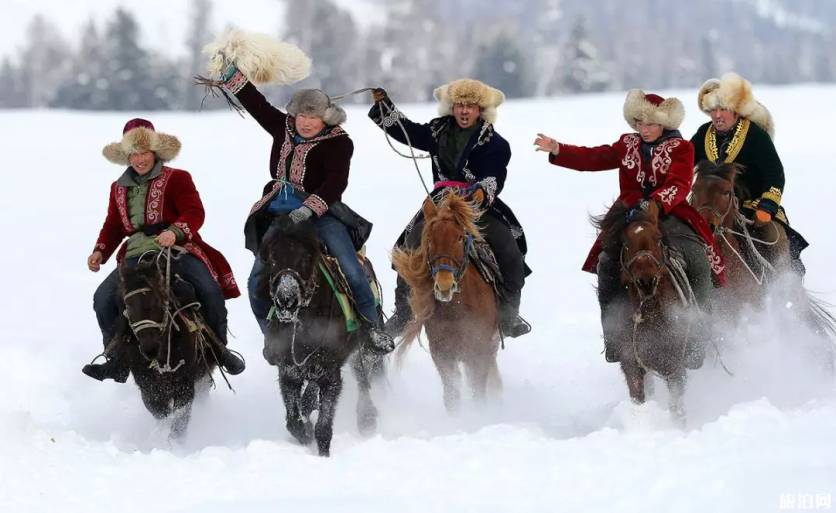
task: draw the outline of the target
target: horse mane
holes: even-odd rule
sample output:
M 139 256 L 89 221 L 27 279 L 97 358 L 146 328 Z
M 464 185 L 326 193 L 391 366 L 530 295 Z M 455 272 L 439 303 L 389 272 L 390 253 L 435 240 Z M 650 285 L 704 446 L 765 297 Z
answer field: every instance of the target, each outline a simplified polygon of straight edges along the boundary
M 743 175 L 746 171 L 746 167 L 740 164 L 734 162 L 724 163 L 726 162 L 715 163 L 708 160 L 703 160 L 695 166 L 695 174 L 697 178 L 704 178 L 715 177 L 733 183 L 735 195 L 744 200 L 751 200 L 751 194 L 747 187 L 738 181 L 737 178 Z
M 296 223 L 285 213 L 275 216 L 275 225 L 261 243 L 259 250 L 259 256 L 266 264 L 269 270 L 270 255 L 275 252 L 284 251 L 288 241 L 294 241 L 300 244 L 305 250 L 305 254 L 310 256 L 315 262 L 319 262 L 322 252 L 319 236 L 313 221 L 309 219 Z M 270 299 L 270 273 L 265 271 L 257 282 L 255 294 L 259 299 Z
M 418 336 L 423 323 L 433 315 L 435 307 L 433 279 L 427 261 L 428 238 L 438 224 L 445 222 L 453 222 L 467 234 L 472 235 L 475 241 L 482 241 L 483 237 L 476 223 L 483 213 L 475 204 L 456 194 L 455 190 L 447 188 L 438 204 L 436 214 L 430 219 L 425 221 L 419 248 L 414 250 L 397 248 L 393 251 L 392 261 L 399 274 L 411 288 L 410 303 L 414 318 L 407 326 L 403 336 L 404 343 L 399 348 L 398 355 L 401 359 L 410 342 Z

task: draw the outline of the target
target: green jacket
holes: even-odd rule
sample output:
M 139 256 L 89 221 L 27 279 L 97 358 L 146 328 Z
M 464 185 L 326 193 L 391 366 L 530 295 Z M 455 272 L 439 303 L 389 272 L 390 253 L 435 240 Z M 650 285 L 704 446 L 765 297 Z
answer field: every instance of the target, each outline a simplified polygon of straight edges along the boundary
M 132 167 L 128 168 L 118 180 L 118 184 L 127 188 L 126 194 L 127 198 L 127 208 L 128 216 L 132 226 L 137 231 L 128 238 L 125 259 L 140 257 L 144 252 L 159 250 L 159 246 L 155 242 L 156 236 L 147 236 L 144 232 L 146 213 L 146 203 L 148 188 L 148 183 L 162 173 L 162 163 L 158 161 L 152 171 L 144 175 L 137 174 Z M 178 242 L 184 240 L 184 233 L 174 226 L 167 228 L 177 235 Z

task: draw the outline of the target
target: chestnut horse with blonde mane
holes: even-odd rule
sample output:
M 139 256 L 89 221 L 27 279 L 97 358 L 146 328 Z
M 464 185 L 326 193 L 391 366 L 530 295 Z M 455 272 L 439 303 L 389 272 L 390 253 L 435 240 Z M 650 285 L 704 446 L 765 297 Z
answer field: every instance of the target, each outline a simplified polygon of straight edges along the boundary
M 396 270 L 411 288 L 410 303 L 414 317 L 406 328 L 397 355 L 400 361 L 423 327 L 426 331 L 431 356 L 442 380 L 445 406 L 451 415 L 459 410 L 461 399 L 459 384 L 461 377 L 459 365 L 463 364 L 474 401 L 481 406 L 485 401 L 489 386 L 499 392 L 501 384 L 496 358 L 499 346 L 499 311 L 493 286 L 485 281 L 471 261 L 475 254 L 473 245 L 484 241 L 476 224 L 482 212 L 452 189 L 446 189 L 437 207 L 429 197 L 423 203 L 424 222 L 420 248 L 416 250 L 396 249 L 393 255 L 393 263 Z

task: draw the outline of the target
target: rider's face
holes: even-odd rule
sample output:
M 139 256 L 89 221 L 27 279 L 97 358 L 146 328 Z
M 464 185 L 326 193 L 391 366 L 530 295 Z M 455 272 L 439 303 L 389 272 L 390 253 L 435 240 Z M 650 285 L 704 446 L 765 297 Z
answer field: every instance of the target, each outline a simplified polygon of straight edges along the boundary
M 453 114 L 459 126 L 464 129 L 468 128 L 476 124 L 482 111 L 482 108 L 475 104 L 456 103 L 453 107 Z
M 144 175 L 153 169 L 155 161 L 155 154 L 151 151 L 148 151 L 130 155 L 129 159 L 132 168 L 140 175 Z
M 732 111 L 723 109 L 719 107 L 715 107 L 710 113 L 713 124 L 716 130 L 722 132 L 731 129 L 737 122 L 739 118 L 738 114 Z
M 305 138 L 309 138 L 315 136 L 325 128 L 325 124 L 322 118 L 317 116 L 311 116 L 299 113 L 295 117 L 297 133 Z
M 639 120 L 636 124 L 637 126 L 637 130 L 641 136 L 644 141 L 649 143 L 654 141 L 658 139 L 662 135 L 663 131 L 663 127 L 661 125 L 648 123 Z

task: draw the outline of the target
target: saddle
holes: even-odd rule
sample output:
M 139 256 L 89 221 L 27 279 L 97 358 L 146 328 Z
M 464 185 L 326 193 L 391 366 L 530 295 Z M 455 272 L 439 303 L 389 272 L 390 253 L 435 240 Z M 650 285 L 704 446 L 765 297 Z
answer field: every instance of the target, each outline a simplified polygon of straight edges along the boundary
M 474 242 L 471 248 L 471 262 L 485 281 L 492 286 L 497 297 L 504 298 L 501 285 L 505 282 L 494 254 L 488 243 L 484 241 Z
M 319 265 L 320 270 L 331 287 L 339 303 L 346 321 L 347 332 L 352 332 L 360 328 L 360 323 L 356 311 L 356 302 L 353 296 L 348 282 L 336 258 L 329 254 L 323 246 L 322 260 Z M 375 298 L 375 306 L 380 307 L 382 303 L 380 287 L 371 260 L 365 257 L 365 245 L 356 254 L 365 272 Z

